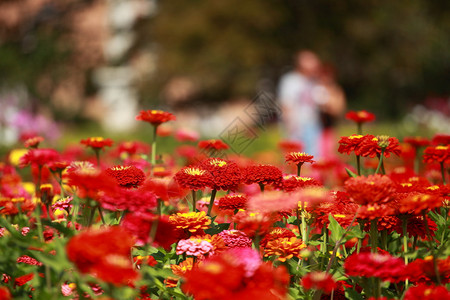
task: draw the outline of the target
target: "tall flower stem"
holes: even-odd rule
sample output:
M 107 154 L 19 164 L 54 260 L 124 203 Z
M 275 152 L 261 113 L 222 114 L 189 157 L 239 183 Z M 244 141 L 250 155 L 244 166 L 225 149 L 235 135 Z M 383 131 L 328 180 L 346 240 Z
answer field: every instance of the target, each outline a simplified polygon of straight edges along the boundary
M 211 212 L 214 202 L 217 191 L 216 189 L 213 189 L 211 193 L 210 203 L 209 203 L 207 215 L 210 216 Z
M 358 121 L 357 126 L 357 133 L 358 135 L 362 135 L 362 123 L 359 123 Z
M 415 153 L 414 166 L 414 170 L 415 172 L 419 177 L 420 173 L 420 166 L 421 158 L 419 154 L 420 147 L 415 147 Z
M 360 177 L 361 173 L 361 157 L 360 155 L 356 155 L 357 171 L 357 173 Z
M 100 149 L 98 148 L 93 148 L 93 149 L 95 153 L 97 165 L 97 167 L 101 168 L 100 167 Z
M 297 166 L 297 176 L 300 176 L 301 170 L 301 166 L 302 168 L 303 163 L 298 163 Z
M 195 212 L 196 212 L 196 191 L 194 190 L 192 190 L 192 211 Z
M 151 171 L 150 175 L 153 175 L 153 172 L 156 161 L 156 147 L 157 129 L 158 125 L 153 125 L 153 134 L 151 148 Z
M 264 192 L 264 188 L 265 188 L 264 184 L 260 183 L 259 184 L 261 192 Z
M 431 234 L 428 224 L 427 214 L 426 213 L 424 209 L 422 212 L 422 216 L 423 218 L 427 236 L 428 238 L 429 248 L 430 248 L 433 259 L 433 267 L 435 272 L 437 284 L 440 285 L 441 283 L 441 281 L 438 267 L 436 259 L 436 255 L 435 251 L 434 244 L 433 245 L 434 240 Z
M 381 153 L 379 156 L 379 162 L 377 168 L 375 172 L 375 174 L 378 174 L 380 170 L 381 167 L 382 173 L 384 176 L 385 172 L 383 162 L 384 152 L 384 148 L 383 150 L 382 148 Z
M 378 218 L 374 218 L 376 219 L 371 220 L 370 227 L 370 235 L 371 251 L 372 253 L 376 253 L 377 252 L 378 242 L 378 231 L 377 224 Z
M 443 185 L 446 185 L 446 176 L 445 171 L 444 162 L 440 162 L 440 166 L 441 172 L 442 177 Z
M 157 205 L 156 210 L 157 218 L 153 220 L 152 225 L 150 232 L 150 240 L 152 243 L 155 239 L 159 222 L 161 215 L 161 208 L 162 202 L 160 198 L 158 198 L 157 201 Z
M 407 224 L 408 220 L 407 217 L 403 216 L 402 219 L 402 223 L 403 245 L 404 261 L 405 265 L 408 265 L 408 260 L 407 255 L 408 251 L 407 232 Z M 409 281 L 410 280 L 406 279 L 405 284 L 405 291 L 408 287 Z

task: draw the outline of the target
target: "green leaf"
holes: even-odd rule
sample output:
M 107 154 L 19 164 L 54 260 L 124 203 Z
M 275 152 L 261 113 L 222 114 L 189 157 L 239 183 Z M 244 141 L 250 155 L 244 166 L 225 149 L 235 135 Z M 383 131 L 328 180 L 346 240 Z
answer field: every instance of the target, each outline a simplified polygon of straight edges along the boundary
M 347 299 L 354 300 L 362 300 L 364 299 L 361 294 L 356 291 L 352 289 L 345 289 L 345 295 Z
M 329 218 L 330 224 L 329 222 L 328 228 L 331 232 L 331 239 L 335 242 L 339 240 L 343 235 L 345 231 L 335 219 L 332 214 L 329 214 Z
M 349 176 L 353 178 L 358 177 L 358 175 L 354 173 L 350 170 L 347 168 L 345 168 L 346 171 Z

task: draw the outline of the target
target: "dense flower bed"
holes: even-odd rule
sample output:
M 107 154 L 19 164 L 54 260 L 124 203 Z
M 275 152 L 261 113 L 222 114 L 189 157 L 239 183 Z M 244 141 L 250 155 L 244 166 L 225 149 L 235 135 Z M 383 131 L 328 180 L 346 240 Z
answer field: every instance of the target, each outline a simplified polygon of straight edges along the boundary
M 136 120 L 147 122 L 153 130 L 153 141 L 150 147 L 138 141 L 116 142 L 102 137 L 90 137 L 80 142 L 87 149 L 66 149 L 62 151 L 40 147 L 46 140 L 35 135 L 23 143 L 27 149 L 12 149 L 0 165 L 0 266 L 0 299 L 224 299 L 450 299 L 449 197 L 450 187 L 446 182 L 450 157 L 450 136 L 442 134 L 429 138 L 407 137 L 402 144 L 396 137 L 362 135 L 362 124 L 376 117 L 366 112 L 350 112 L 347 117 L 357 124 L 358 134 L 342 137 L 332 159 L 318 159 L 300 151 L 301 145 L 291 141 L 280 142 L 280 157 L 271 164 L 263 164 L 234 154 L 222 140 L 198 141 L 197 134 L 178 132 L 174 134 L 179 143 L 178 151 L 161 156 L 157 152 L 157 131 L 161 124 L 175 120 L 175 116 L 165 111 L 142 111 Z M 345 159 L 356 162 L 354 168 Z

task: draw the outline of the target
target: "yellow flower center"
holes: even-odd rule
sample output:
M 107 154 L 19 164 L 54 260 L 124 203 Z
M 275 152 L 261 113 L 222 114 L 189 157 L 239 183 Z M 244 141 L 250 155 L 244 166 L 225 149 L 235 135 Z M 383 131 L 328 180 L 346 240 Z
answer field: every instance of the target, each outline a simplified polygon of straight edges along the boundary
M 205 171 L 197 168 L 188 168 L 187 170 L 186 168 L 184 172 L 189 175 L 195 176 L 199 176 L 205 174 Z
M 93 142 L 100 142 L 104 140 L 104 138 L 102 137 L 92 137 L 89 139 Z
M 350 139 L 358 139 L 363 138 L 363 135 L 353 135 L 348 137 Z
M 218 167 L 222 167 L 226 165 L 227 163 L 228 162 L 218 159 L 214 159 L 210 161 L 210 164 Z

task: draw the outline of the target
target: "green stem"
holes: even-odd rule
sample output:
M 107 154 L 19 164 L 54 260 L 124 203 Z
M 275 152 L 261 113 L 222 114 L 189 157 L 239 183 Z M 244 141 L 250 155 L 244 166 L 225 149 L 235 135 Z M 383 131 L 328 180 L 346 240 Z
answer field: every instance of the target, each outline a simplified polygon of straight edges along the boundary
M 377 168 L 375 172 L 375 174 L 378 174 L 380 170 L 381 167 L 384 172 L 384 166 L 382 166 L 383 164 L 384 148 L 383 150 L 382 148 L 381 153 L 379 156 L 379 162 Z M 385 174 L 385 172 L 382 173 Z
M 259 184 L 261 192 L 264 192 L 264 188 L 265 188 L 264 184 L 260 183 Z
M 151 229 L 150 234 L 150 242 L 153 242 L 155 239 L 159 222 L 161 215 L 161 206 L 162 202 L 160 198 L 158 198 L 157 203 L 157 218 L 153 220 Z
M 89 228 L 92 224 L 94 219 L 96 208 L 97 207 L 91 207 L 90 210 L 90 214 L 88 224 L 88 226 Z
M 297 176 L 300 176 L 302 164 L 304 163 L 298 163 L 297 166 Z
M 442 177 L 443 185 L 446 185 L 446 180 L 445 171 L 444 162 L 440 162 L 441 173 Z
M 97 165 L 100 169 L 100 149 L 96 148 L 93 148 L 93 149 L 95 153 L 97 164 Z
M 419 154 L 420 147 L 416 147 L 415 150 L 414 168 L 416 175 L 419 176 L 420 174 L 420 168 L 421 158 Z
M 404 261 L 405 265 L 408 265 L 408 260 L 407 255 L 408 251 L 407 232 L 407 224 L 408 220 L 406 216 L 402 217 L 402 223 L 403 243 Z M 409 282 L 408 278 L 407 280 L 406 278 L 405 285 L 405 290 L 407 290 Z
M 371 251 L 372 253 L 376 253 L 377 252 L 378 240 L 378 231 L 377 224 L 378 218 L 374 218 L 376 219 L 371 220 L 370 227 L 370 235 Z
M 153 134 L 151 148 L 152 146 L 151 153 L 151 167 L 150 174 L 152 177 L 153 173 L 153 170 L 156 163 L 156 141 L 157 133 L 156 135 L 158 125 L 153 125 Z
M 357 133 L 358 135 L 362 135 L 362 123 L 357 123 Z
M 192 211 L 195 212 L 196 212 L 196 191 L 194 190 L 192 190 Z
M 106 224 L 103 214 L 102 210 L 100 205 L 98 206 L 97 206 L 99 213 L 99 214 L 101 218 L 102 224 L 105 225 L 106 225 Z
M 360 155 L 356 155 L 357 170 L 357 174 L 360 175 L 361 175 L 361 157 Z
M 214 202 L 214 201 L 217 191 L 216 189 L 213 189 L 211 193 L 211 196 L 209 204 L 208 209 L 207 215 L 210 216 L 211 212 Z
M 437 284 L 440 285 L 441 283 L 441 281 L 438 267 L 437 263 L 435 250 L 434 245 L 434 240 L 431 234 L 428 224 L 427 216 L 425 210 L 423 210 L 422 213 L 423 218 L 429 245 L 433 259 L 433 265 L 436 277 Z

